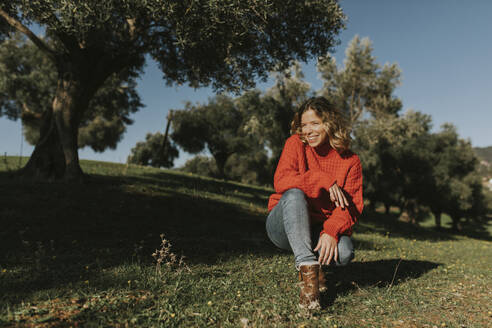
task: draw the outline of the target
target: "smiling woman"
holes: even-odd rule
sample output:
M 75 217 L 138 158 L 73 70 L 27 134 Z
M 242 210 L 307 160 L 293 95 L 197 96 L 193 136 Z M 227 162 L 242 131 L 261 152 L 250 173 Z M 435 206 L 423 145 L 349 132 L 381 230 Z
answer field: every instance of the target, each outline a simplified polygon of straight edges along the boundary
M 301 119 L 301 132 L 304 139 L 310 146 L 315 148 L 320 145 L 326 142 L 327 137 L 327 133 L 325 129 L 321 118 L 317 115 L 315 111 L 310 109 L 302 114 Z
M 323 97 L 310 98 L 300 107 L 291 124 L 292 136 L 287 139 L 274 176 L 275 194 L 270 196 L 268 208 L 270 212 L 267 219 L 266 228 L 269 238 L 276 246 L 293 252 L 301 283 L 300 306 L 309 309 L 319 308 L 319 292 L 326 289 L 322 265 L 346 265 L 354 258 L 354 252 L 351 239 L 352 227 L 360 215 L 363 207 L 362 190 L 362 170 L 358 156 L 349 150 L 350 141 L 348 125 L 339 111 Z
M 329 102 L 323 97 L 318 97 L 307 100 L 295 115 L 291 124 L 291 134 L 298 134 L 303 142 L 308 143 L 310 146 L 315 148 L 323 143 L 328 142 L 332 148 L 336 149 L 339 153 L 343 153 L 348 150 L 350 143 L 350 132 L 348 123 L 344 116 Z

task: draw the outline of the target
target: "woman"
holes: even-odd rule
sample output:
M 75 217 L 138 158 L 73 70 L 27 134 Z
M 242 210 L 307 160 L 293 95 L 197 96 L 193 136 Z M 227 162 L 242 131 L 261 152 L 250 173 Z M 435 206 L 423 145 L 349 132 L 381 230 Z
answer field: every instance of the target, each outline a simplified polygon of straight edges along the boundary
M 324 275 L 320 265 L 347 265 L 353 258 L 354 252 L 351 240 L 352 227 L 363 209 L 362 188 L 362 171 L 359 157 L 349 150 L 350 138 L 348 125 L 339 111 L 323 97 L 316 97 L 308 100 L 301 105 L 291 124 L 291 136 L 287 139 L 274 176 L 274 186 L 276 193 L 271 195 L 268 204 L 269 213 L 266 223 L 267 234 L 272 242 L 280 248 L 293 251 L 301 283 L 300 307 L 319 308 L 319 290 L 325 288 Z

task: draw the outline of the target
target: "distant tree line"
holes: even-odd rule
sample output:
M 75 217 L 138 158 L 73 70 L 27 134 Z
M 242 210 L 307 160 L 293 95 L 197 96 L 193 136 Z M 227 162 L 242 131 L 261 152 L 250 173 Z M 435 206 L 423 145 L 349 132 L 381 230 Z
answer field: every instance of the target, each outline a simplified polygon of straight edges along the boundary
M 441 228 L 441 216 L 444 212 L 451 217 L 454 230 L 460 230 L 463 218 L 482 222 L 490 211 L 490 202 L 483 187 L 477 168 L 478 161 L 469 142 L 459 138 L 455 126 L 445 123 L 437 133 L 430 133 L 431 117 L 418 112 L 408 111 L 405 115 L 398 117 L 381 117 L 360 122 L 354 130 L 354 148 L 361 158 L 364 170 L 364 187 L 365 197 L 370 201 L 369 206 L 373 208 L 378 204 L 383 204 L 387 213 L 391 206 L 398 207 L 403 217 L 416 224 L 425 218 L 430 212 L 434 215 L 436 227 Z
M 356 36 L 346 49 L 346 57 L 342 66 L 338 65 L 332 56 L 320 57 L 317 68 L 323 81 L 323 89 L 314 91 L 305 80 L 299 64 L 275 73 L 275 84 L 264 92 L 257 90 L 248 91 L 239 96 L 217 95 L 204 104 L 186 104 L 183 109 L 173 109 L 171 138 L 173 145 L 167 149 L 172 150 L 175 144 L 191 154 L 202 154 L 206 149 L 212 157 L 199 155 L 189 160 L 181 170 L 213 177 L 270 186 L 276 165 L 285 141 L 289 135 L 290 122 L 295 111 L 302 102 L 313 95 L 323 95 L 342 109 L 352 124 L 353 150 L 360 156 L 364 170 L 364 190 L 369 209 L 383 206 L 388 213 L 392 206 L 400 209 L 401 218 L 416 224 L 432 213 L 437 227 L 441 227 L 441 215 L 445 213 L 452 217 L 453 229 L 460 229 L 464 218 L 481 222 L 490 212 L 490 206 L 477 169 L 479 162 L 469 141 L 460 139 L 455 127 L 445 123 L 438 132 L 432 133 L 431 117 L 411 109 L 401 116 L 402 101 L 394 95 L 394 90 L 400 83 L 400 70 L 396 64 L 378 65 L 372 53 L 371 41 Z M 148 142 L 139 144 L 132 150 L 131 161 L 138 162 L 137 155 L 144 147 L 151 147 Z M 157 157 L 157 151 L 160 146 L 156 144 L 154 148 Z M 170 151 L 168 156 L 175 156 Z

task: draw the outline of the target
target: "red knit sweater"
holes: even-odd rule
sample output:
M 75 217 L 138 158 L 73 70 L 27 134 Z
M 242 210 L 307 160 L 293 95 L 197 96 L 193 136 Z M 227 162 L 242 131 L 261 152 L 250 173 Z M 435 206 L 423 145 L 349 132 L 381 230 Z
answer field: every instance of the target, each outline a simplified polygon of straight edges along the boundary
M 303 143 L 297 135 L 293 135 L 287 139 L 274 176 L 274 186 L 276 193 L 270 196 L 268 206 L 269 212 L 273 209 L 280 199 L 283 193 L 289 189 L 296 188 L 300 189 L 305 193 L 309 208 L 310 216 L 313 223 L 323 223 L 321 234 L 326 233 L 338 240 L 341 234 L 351 235 L 353 226 L 363 210 L 362 183 L 362 170 L 359 158 L 356 154 L 350 153 L 342 157 L 327 143 L 315 149 Z M 344 209 L 337 207 L 330 199 L 329 188 L 335 183 L 344 190 L 350 206 Z

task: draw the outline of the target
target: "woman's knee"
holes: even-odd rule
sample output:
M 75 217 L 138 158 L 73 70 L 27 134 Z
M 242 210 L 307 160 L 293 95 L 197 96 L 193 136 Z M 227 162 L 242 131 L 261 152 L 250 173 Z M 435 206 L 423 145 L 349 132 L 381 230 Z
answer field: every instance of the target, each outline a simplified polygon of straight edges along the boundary
M 345 266 L 351 262 L 353 260 L 354 256 L 354 252 L 352 250 L 352 252 L 344 254 L 340 256 L 339 257 L 339 263 L 336 264 L 339 266 Z
M 341 236 L 339 240 L 338 249 L 339 253 L 337 266 L 344 266 L 348 264 L 353 260 L 354 256 L 354 250 L 352 242 L 350 237 L 348 236 Z
M 282 215 L 282 211 L 279 208 L 275 207 L 269 214 L 266 221 L 266 230 L 268 238 L 272 241 L 273 244 L 282 249 L 288 249 L 290 247 L 288 241 L 285 231 L 284 226 Z
M 281 198 L 281 200 L 289 202 L 290 201 L 305 201 L 305 193 L 300 189 L 296 188 L 292 188 L 284 192 Z

